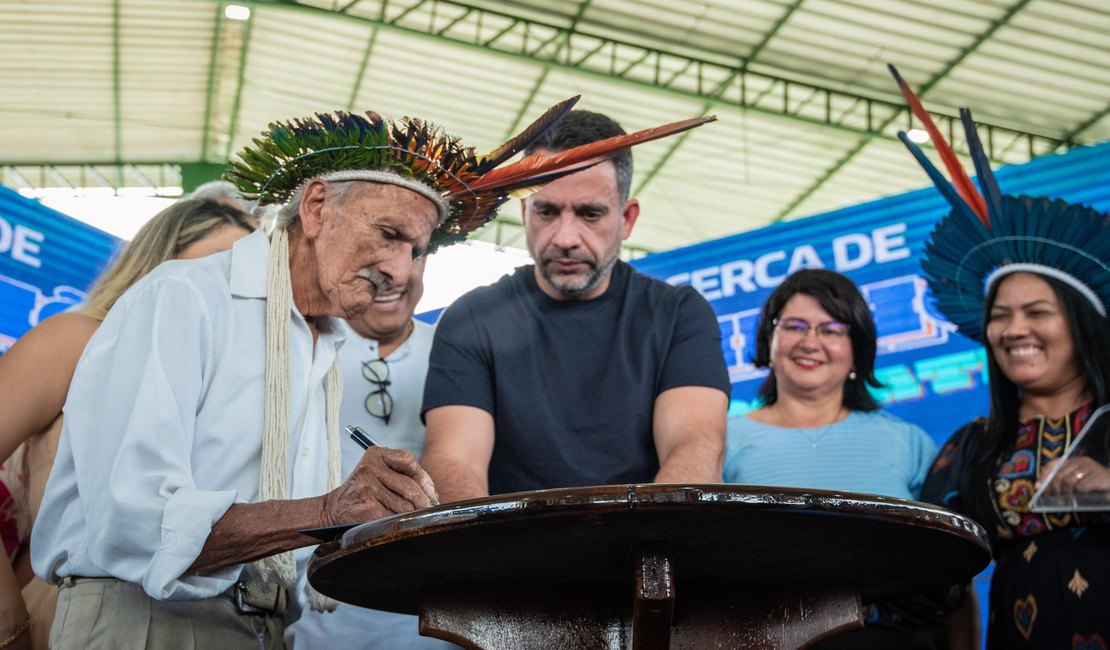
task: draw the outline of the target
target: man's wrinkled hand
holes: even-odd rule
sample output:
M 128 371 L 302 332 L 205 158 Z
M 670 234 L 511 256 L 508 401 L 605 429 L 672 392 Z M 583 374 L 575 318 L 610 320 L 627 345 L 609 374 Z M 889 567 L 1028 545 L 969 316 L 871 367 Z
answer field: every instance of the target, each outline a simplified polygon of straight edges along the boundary
M 336 525 L 363 522 L 438 504 L 438 496 L 431 478 L 418 463 L 415 456 L 408 451 L 373 446 L 365 452 L 348 479 L 334 490 L 325 495 L 324 516 L 330 525 Z

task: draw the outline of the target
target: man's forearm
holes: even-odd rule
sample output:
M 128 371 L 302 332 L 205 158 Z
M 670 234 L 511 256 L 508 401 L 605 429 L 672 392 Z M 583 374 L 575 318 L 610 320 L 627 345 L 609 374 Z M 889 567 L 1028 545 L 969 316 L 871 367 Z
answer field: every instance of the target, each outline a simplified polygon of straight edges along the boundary
M 490 412 L 471 406 L 450 405 L 430 409 L 425 415 L 427 429 L 421 462 L 435 484 L 441 503 L 451 502 L 488 496 L 488 471 L 495 441 L 494 421 Z
M 720 483 L 726 435 L 726 414 L 728 406 L 728 395 L 721 391 L 701 386 L 683 386 L 665 391 L 657 397 L 653 414 L 653 433 L 660 464 L 655 480 L 659 483 Z
M 326 518 L 326 495 L 312 498 L 232 505 L 213 527 L 200 554 L 189 570 L 188 574 L 206 574 L 228 566 L 249 562 L 281 552 L 319 543 L 316 539 L 298 533 L 302 529 L 334 525 Z
M 488 496 L 488 484 L 484 477 L 480 476 L 472 469 L 459 462 L 449 458 L 438 458 L 434 456 L 425 456 L 422 462 L 425 468 L 435 483 L 441 503 L 453 502 Z
M 673 450 L 661 464 L 654 481 L 658 483 L 720 483 L 722 479 L 723 450 L 714 445 L 700 444 L 693 441 Z

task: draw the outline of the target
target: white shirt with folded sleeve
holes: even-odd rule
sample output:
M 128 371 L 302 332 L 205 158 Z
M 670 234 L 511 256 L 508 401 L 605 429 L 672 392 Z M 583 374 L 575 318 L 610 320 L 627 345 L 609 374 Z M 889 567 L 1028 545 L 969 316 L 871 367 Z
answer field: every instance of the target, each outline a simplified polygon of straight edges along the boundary
M 53 583 L 65 577 L 112 577 L 139 584 L 155 599 L 192 600 L 219 595 L 238 579 L 243 565 L 230 566 L 206 576 L 182 576 L 198 557 L 213 526 L 232 504 L 257 502 L 264 406 L 265 322 L 269 241 L 260 231 L 235 242 L 233 250 L 196 260 L 166 262 L 121 296 L 90 341 L 77 366 L 65 407 L 59 448 L 32 537 L 32 561 L 36 574 Z M 323 383 L 343 337 L 335 321 L 322 328 L 315 346 L 305 319 L 292 307 L 288 322 L 291 355 L 289 499 L 321 495 L 326 489 L 326 446 Z M 310 547 L 297 553 L 301 566 L 312 551 Z

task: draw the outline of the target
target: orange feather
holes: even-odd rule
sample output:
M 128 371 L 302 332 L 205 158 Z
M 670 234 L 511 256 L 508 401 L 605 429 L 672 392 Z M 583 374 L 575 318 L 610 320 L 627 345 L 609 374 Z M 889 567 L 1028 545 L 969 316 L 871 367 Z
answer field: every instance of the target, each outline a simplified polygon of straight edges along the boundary
M 562 152 L 552 153 L 540 151 L 517 162 L 488 172 L 470 184 L 469 192 L 497 191 L 508 192 L 521 188 L 540 184 L 586 168 L 619 151 L 639 144 L 685 131 L 716 120 L 715 115 L 684 120 L 575 147 Z
M 948 171 L 957 192 L 962 199 L 969 205 L 985 226 L 989 228 L 989 220 L 985 201 L 960 163 L 955 153 L 945 139 L 920 100 L 893 66 L 888 64 L 889 68 L 912 111 L 922 123 Z

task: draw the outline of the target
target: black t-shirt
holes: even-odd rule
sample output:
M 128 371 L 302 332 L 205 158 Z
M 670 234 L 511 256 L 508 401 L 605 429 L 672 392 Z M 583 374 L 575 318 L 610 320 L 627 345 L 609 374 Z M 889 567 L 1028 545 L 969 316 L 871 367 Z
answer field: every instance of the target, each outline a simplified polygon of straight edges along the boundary
M 589 301 L 561 301 L 550 298 L 538 286 L 529 265 L 491 285 L 474 290 L 459 298 L 444 314 L 437 328 L 425 389 L 423 412 L 445 405 L 469 405 L 490 412 L 495 422 L 495 443 L 489 470 L 490 494 L 559 487 L 651 482 L 659 468 L 652 431 L 654 399 L 662 392 L 680 386 L 710 386 L 728 393 L 730 388 L 716 316 L 706 301 L 691 287 L 674 287 L 641 274 L 618 261 L 605 294 Z

